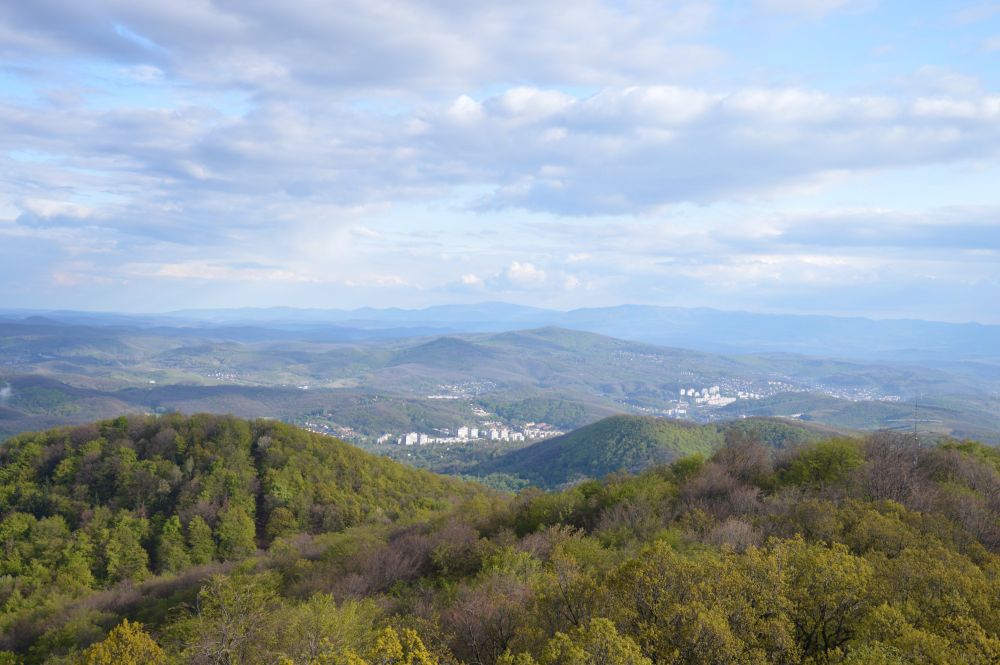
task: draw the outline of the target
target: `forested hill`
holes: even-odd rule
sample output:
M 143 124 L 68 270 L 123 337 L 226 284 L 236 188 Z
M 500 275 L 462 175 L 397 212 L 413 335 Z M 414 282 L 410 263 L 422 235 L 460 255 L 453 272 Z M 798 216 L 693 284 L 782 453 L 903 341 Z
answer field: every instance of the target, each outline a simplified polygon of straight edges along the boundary
M 218 543 L 220 555 L 253 548 L 287 532 L 317 533 L 342 530 L 358 523 L 394 520 L 447 505 L 447 498 L 470 493 L 468 485 L 371 455 L 332 437 L 324 437 L 272 420 L 248 421 L 226 416 L 200 415 L 190 416 L 171 415 L 160 417 L 123 417 L 93 425 L 19 436 L 0 446 L 0 508 L 4 515 L 19 512 L 60 519 L 72 530 L 95 520 L 95 511 L 107 511 L 112 521 L 125 514 L 160 528 L 177 518 L 184 525 L 201 520 L 226 536 Z M 155 569 L 166 565 L 150 551 L 150 562 Z
M 371 455 L 334 438 L 320 436 L 271 420 L 250 421 L 215 415 L 121 418 L 91 425 L 17 436 L 0 446 L 0 601 L 6 620 L 20 611 L 45 605 L 61 594 L 76 595 L 122 582 L 140 582 L 155 573 L 178 573 L 192 566 L 245 559 L 283 535 L 339 532 L 360 524 L 385 524 L 423 519 L 478 491 L 473 486 Z M 0 635 L 10 637 L 13 627 L 0 620 Z M 21 618 L 34 621 L 30 612 Z
M 715 665 L 720 663 L 806 665 L 996 664 L 1000 655 L 1000 452 L 974 442 L 947 441 L 925 447 L 902 435 L 882 433 L 862 438 L 834 437 L 780 448 L 762 443 L 754 427 L 728 437 L 709 455 L 686 456 L 631 476 L 618 474 L 551 493 L 532 488 L 514 497 L 408 469 L 276 423 L 199 416 L 108 421 L 90 427 L 20 436 L 3 449 L 0 465 L 0 664 L 200 665 Z
M 836 432 L 832 429 L 766 418 L 751 418 L 716 424 L 700 425 L 684 421 L 639 416 L 619 415 L 606 418 L 559 437 L 548 439 L 482 463 L 474 472 L 483 474 L 504 473 L 526 479 L 538 485 L 552 487 L 579 479 L 599 478 L 616 471 L 636 472 L 686 455 L 699 454 L 706 456 L 722 446 L 728 438 L 752 438 L 769 447 L 780 448 L 816 440 Z

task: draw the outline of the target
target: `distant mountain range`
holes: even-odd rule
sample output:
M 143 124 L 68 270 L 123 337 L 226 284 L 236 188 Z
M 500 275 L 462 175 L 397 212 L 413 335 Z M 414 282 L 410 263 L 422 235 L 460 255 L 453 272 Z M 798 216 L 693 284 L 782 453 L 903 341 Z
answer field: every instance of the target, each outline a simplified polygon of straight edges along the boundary
M 731 403 L 688 409 L 687 415 L 701 421 L 749 416 L 790 416 L 852 429 L 899 428 L 912 424 L 914 400 L 919 401 L 922 430 L 994 441 L 1000 431 L 997 394 L 1000 390 L 1000 361 L 986 356 L 960 361 L 841 359 L 789 353 L 724 354 L 657 345 L 561 327 L 394 337 L 411 328 L 373 328 L 375 334 L 337 338 L 344 329 L 331 324 L 247 321 L 220 322 L 112 316 L 105 322 L 93 314 L 51 313 L 0 322 L 0 435 L 117 415 L 124 412 L 209 411 L 303 422 L 306 417 L 321 416 L 330 423 L 353 428 L 362 436 L 451 428 L 476 421 L 472 407 L 481 408 L 507 422 L 545 421 L 564 430 L 578 427 L 615 413 L 677 415 L 679 392 L 718 386 L 734 400 L 741 392 L 753 394 Z M 503 305 L 513 318 L 539 315 L 540 310 Z M 463 307 L 442 308 L 438 318 L 461 318 Z M 385 310 L 385 316 L 403 318 L 431 313 Z M 492 305 L 472 309 L 484 317 Z
M 998 371 L 996 362 L 1000 357 L 1000 326 L 974 323 L 948 323 L 914 320 L 882 320 L 826 316 L 749 313 L 708 309 L 632 305 L 559 311 L 502 303 L 485 303 L 470 305 L 449 305 L 415 309 L 298 309 L 289 307 L 181 310 L 164 314 L 130 315 L 64 311 L 0 311 L 0 317 L 19 318 L 33 315 L 68 324 L 156 327 L 215 329 L 215 334 L 245 341 L 267 339 L 305 339 L 315 341 L 355 341 L 476 332 L 498 332 L 549 326 L 592 332 L 629 340 L 722 353 L 788 352 L 833 357 L 911 360 L 932 363 L 991 360 L 991 371 Z
M 310 324 L 335 323 L 343 327 L 372 331 L 398 328 L 433 329 L 440 333 L 469 332 L 493 332 L 550 326 L 593 332 L 624 339 L 724 353 L 745 352 L 784 352 L 867 358 L 917 358 L 935 360 L 1000 356 L 1000 326 L 974 323 L 957 324 L 916 320 L 885 320 L 824 316 L 747 313 L 709 309 L 628 305 L 558 311 L 501 303 L 485 303 L 473 305 L 446 305 L 416 310 L 384 309 L 331 310 L 279 308 L 268 309 L 190 310 L 172 314 L 194 320 L 228 323 Z

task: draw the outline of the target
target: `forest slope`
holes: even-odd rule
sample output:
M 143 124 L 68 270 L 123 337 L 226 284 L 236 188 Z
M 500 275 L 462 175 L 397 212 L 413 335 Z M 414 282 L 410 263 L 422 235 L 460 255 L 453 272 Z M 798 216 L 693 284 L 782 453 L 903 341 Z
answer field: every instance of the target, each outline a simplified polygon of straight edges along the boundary
M 819 439 L 824 430 L 774 419 L 753 418 L 718 424 L 700 425 L 684 421 L 641 416 L 618 415 L 606 418 L 561 436 L 539 442 L 481 463 L 473 472 L 478 474 L 503 473 L 523 478 L 543 486 L 557 486 L 570 481 L 586 478 L 600 478 L 609 473 L 620 471 L 635 473 L 652 466 L 665 463 L 686 455 L 699 454 L 706 456 L 723 445 L 728 437 L 751 437 L 771 447 L 780 448 Z
M 752 430 L 727 439 L 710 457 L 687 456 L 632 476 L 620 474 L 553 492 L 528 490 L 515 497 L 495 494 L 365 456 L 331 439 L 314 437 L 277 424 L 203 416 L 194 418 L 132 419 L 20 437 L 3 452 L 0 539 L 0 663 L 340 664 L 513 665 L 784 663 L 857 665 L 918 663 L 986 665 L 1000 661 L 1000 453 L 979 443 L 950 441 L 924 447 L 905 436 L 882 432 L 863 439 L 835 437 L 779 449 L 762 443 Z M 214 528 L 196 525 L 214 514 Z
M 35 621 L 34 609 L 42 610 L 62 594 L 71 597 L 124 582 L 139 583 L 155 573 L 178 573 L 190 567 L 246 559 L 282 535 L 338 532 L 360 524 L 387 524 L 423 518 L 450 507 L 450 502 L 477 492 L 473 486 L 371 455 L 338 440 L 314 434 L 274 421 L 250 421 L 204 414 L 195 416 L 133 417 L 15 437 L 0 447 L 0 600 L 0 634 L 9 638 Z

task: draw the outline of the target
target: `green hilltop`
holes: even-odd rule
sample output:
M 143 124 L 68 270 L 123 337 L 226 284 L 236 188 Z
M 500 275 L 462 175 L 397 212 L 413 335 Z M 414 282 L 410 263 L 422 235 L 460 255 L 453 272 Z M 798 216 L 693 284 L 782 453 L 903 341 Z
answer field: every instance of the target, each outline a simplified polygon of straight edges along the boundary
M 586 478 L 600 478 L 610 473 L 621 471 L 632 473 L 688 455 L 707 456 L 722 446 L 729 438 L 753 438 L 772 448 L 782 448 L 815 440 L 834 433 L 832 429 L 767 418 L 751 418 L 716 424 L 700 425 L 688 422 L 645 416 L 615 415 L 582 427 L 567 434 L 542 441 L 483 462 L 472 472 L 480 474 L 500 473 L 520 477 L 540 485 L 551 487 Z
M 248 558 L 285 535 L 338 532 L 364 525 L 388 525 L 427 518 L 480 491 L 473 485 L 413 468 L 365 452 L 336 439 L 315 434 L 278 422 L 202 414 L 186 417 L 180 415 L 123 417 L 90 425 L 19 435 L 0 446 L 0 600 L 0 646 L 37 636 L 31 626 L 42 625 L 51 605 L 94 589 L 146 580 L 155 574 L 176 574 L 192 566 L 207 566 Z

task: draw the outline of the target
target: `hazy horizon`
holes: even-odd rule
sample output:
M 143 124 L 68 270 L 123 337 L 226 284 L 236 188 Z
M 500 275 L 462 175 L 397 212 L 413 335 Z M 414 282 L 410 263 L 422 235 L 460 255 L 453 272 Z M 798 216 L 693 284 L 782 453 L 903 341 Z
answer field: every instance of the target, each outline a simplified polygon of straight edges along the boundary
M 758 0 L 754 2 L 415 3 L 389 8 L 368 3 L 252 3 L 47 0 L 3 3 L 0 15 L 0 307 L 135 312 L 250 306 L 414 308 L 495 300 L 562 310 L 629 303 L 759 312 L 1000 323 L 1000 66 L 1000 5 L 991 2 L 911 3 L 870 0 Z
M 168 317 L 202 313 L 221 312 L 236 313 L 244 311 L 253 312 L 281 311 L 348 314 L 361 311 L 418 313 L 441 308 L 465 308 L 514 307 L 556 314 L 593 310 L 612 310 L 622 308 L 646 308 L 681 309 L 691 311 L 705 311 L 729 314 L 768 317 L 829 317 L 841 319 L 855 319 L 879 322 L 907 321 L 956 325 L 1000 326 L 1000 324 L 971 319 L 946 320 L 899 316 L 886 317 L 836 314 L 818 314 L 806 312 L 782 311 L 757 311 L 745 309 L 727 309 L 711 307 L 689 307 L 631 302 L 622 302 L 610 305 L 598 305 L 564 308 L 527 305 L 504 301 L 471 301 L 467 302 L 446 302 L 433 305 L 408 307 L 404 306 L 318 307 L 300 307 L 285 305 L 256 305 L 221 307 L 194 307 L 166 310 L 109 310 L 78 308 L 54 308 L 32 307 L 16 308 L 0 307 L 0 316 L 7 314 L 30 316 L 60 313 L 101 316 L 144 317 Z

